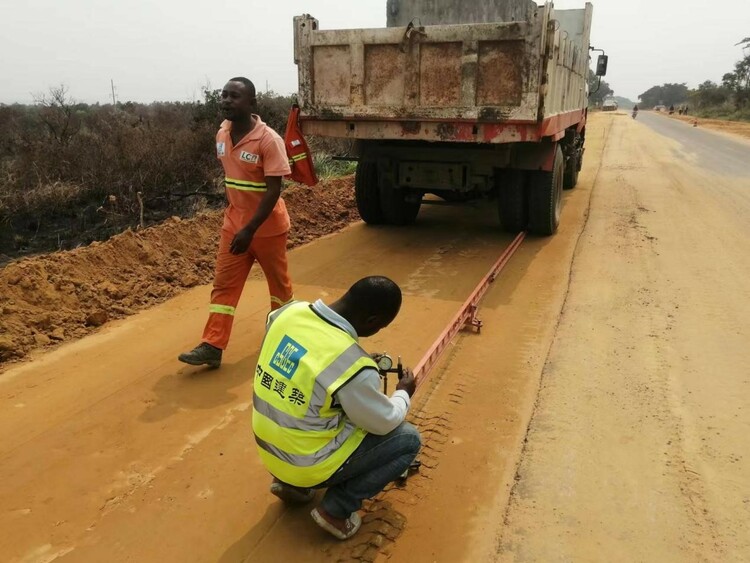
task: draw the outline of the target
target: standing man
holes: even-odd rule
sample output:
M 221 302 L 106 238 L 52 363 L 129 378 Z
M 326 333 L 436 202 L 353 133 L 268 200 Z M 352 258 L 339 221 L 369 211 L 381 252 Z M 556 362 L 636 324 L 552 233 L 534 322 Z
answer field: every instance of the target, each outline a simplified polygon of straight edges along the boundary
M 228 204 L 224 215 L 208 318 L 201 343 L 191 351 L 180 355 L 178 360 L 191 365 L 207 365 L 215 368 L 220 366 L 223 351 L 228 344 L 236 307 L 252 265 L 257 261 L 263 270 L 269 287 L 271 311 L 293 300 L 292 286 L 287 269 L 286 245 L 290 222 L 284 201 L 280 196 L 283 177 L 291 172 L 283 140 L 253 112 L 257 107 L 255 87 L 251 81 L 243 77 L 236 77 L 229 80 L 222 90 L 220 107 L 225 118 L 216 136 L 216 150 L 225 172 L 225 187 Z
M 328 306 L 320 300 L 312 304 L 298 300 L 270 314 L 255 374 L 252 424 L 258 451 L 262 462 L 273 476 L 270 492 L 289 503 L 305 503 L 313 499 L 314 489 L 328 488 L 320 504 L 310 515 L 320 527 L 341 540 L 351 538 L 360 528 L 361 520 L 357 512 L 363 500 L 374 496 L 409 469 L 422 443 L 415 427 L 404 421 L 415 387 L 414 375 L 408 369 L 390 398 L 380 391 L 380 378 L 375 361 L 358 343 L 358 337 L 372 336 L 395 320 L 401 305 L 401 290 L 389 278 L 374 276 L 359 280 L 338 300 Z

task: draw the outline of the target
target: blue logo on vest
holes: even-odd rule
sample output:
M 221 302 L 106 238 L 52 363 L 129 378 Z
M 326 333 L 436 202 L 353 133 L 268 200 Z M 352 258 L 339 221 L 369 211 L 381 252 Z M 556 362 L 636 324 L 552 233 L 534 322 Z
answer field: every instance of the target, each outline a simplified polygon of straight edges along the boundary
M 280 344 L 274 353 L 271 362 L 271 367 L 285 378 L 290 379 L 294 376 L 301 359 L 307 352 L 307 350 L 288 336 L 284 336 Z

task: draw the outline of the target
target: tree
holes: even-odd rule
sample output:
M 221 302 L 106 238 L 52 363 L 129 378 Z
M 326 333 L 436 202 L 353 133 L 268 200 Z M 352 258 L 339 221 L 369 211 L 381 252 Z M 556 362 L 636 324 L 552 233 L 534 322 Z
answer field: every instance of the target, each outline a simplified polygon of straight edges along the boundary
M 639 96 L 642 105 L 647 108 L 651 108 L 658 105 L 662 105 L 669 106 L 683 104 L 688 98 L 689 90 L 686 83 L 676 84 L 678 83 L 668 83 L 661 86 L 654 86 Z
M 35 103 L 40 106 L 39 117 L 52 138 L 61 146 L 67 146 L 72 138 L 79 132 L 81 125 L 76 112 L 76 102 L 68 96 L 68 89 L 64 84 L 56 87 L 50 87 L 47 94 L 38 94 L 34 96 Z
M 212 89 L 210 85 L 207 85 L 202 88 L 203 100 L 196 103 L 193 111 L 195 124 L 209 124 L 213 127 L 217 127 L 221 121 L 220 114 L 220 110 L 221 90 L 217 89 Z
M 600 85 L 599 79 L 591 69 L 589 69 L 588 77 L 589 93 L 589 104 L 595 106 L 600 106 L 606 98 L 613 96 L 614 92 L 606 81 L 602 80 Z
M 709 80 L 707 80 L 698 87 L 697 89 L 690 93 L 691 103 L 701 109 L 718 106 L 722 105 L 728 101 L 731 93 L 729 89 L 722 85 L 719 85 Z
M 731 92 L 736 108 L 740 109 L 750 105 L 750 53 L 736 63 L 734 72 L 725 74 L 722 81 L 723 86 Z M 750 47 L 750 38 L 746 38 L 737 45 L 742 44 Z

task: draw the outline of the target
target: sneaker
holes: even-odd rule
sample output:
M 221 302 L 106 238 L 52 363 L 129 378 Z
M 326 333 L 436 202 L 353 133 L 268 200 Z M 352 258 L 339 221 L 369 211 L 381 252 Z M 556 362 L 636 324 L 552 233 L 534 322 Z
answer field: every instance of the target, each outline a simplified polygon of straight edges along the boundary
M 195 366 L 206 365 L 212 368 L 217 368 L 220 366 L 222 357 L 222 350 L 204 342 L 195 347 L 194 349 L 189 352 L 180 354 L 178 360 L 184 363 Z
M 348 518 L 344 519 L 334 518 L 319 507 L 312 510 L 311 515 L 316 524 L 340 540 L 345 540 L 350 538 L 358 532 L 362 523 L 360 516 L 357 512 L 353 512 Z
M 286 503 L 293 504 L 304 504 L 311 501 L 314 497 L 315 493 L 314 489 L 297 487 L 275 480 L 273 481 L 270 487 L 270 492 Z

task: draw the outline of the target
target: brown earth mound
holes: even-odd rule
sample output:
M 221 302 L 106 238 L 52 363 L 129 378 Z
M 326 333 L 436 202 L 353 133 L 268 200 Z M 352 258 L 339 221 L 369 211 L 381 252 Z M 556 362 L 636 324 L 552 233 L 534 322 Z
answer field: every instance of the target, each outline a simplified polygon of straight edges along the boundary
M 127 231 L 105 242 L 74 250 L 27 258 L 10 264 L 0 271 L 0 365 L 25 357 L 31 350 L 82 337 L 110 320 L 126 316 L 169 298 L 190 287 L 211 282 L 222 212 L 213 211 L 185 221 L 175 218 L 139 232 Z M 339 230 L 358 219 L 350 177 L 324 180 L 314 188 L 296 185 L 285 190 L 284 195 L 292 221 L 289 248 Z

